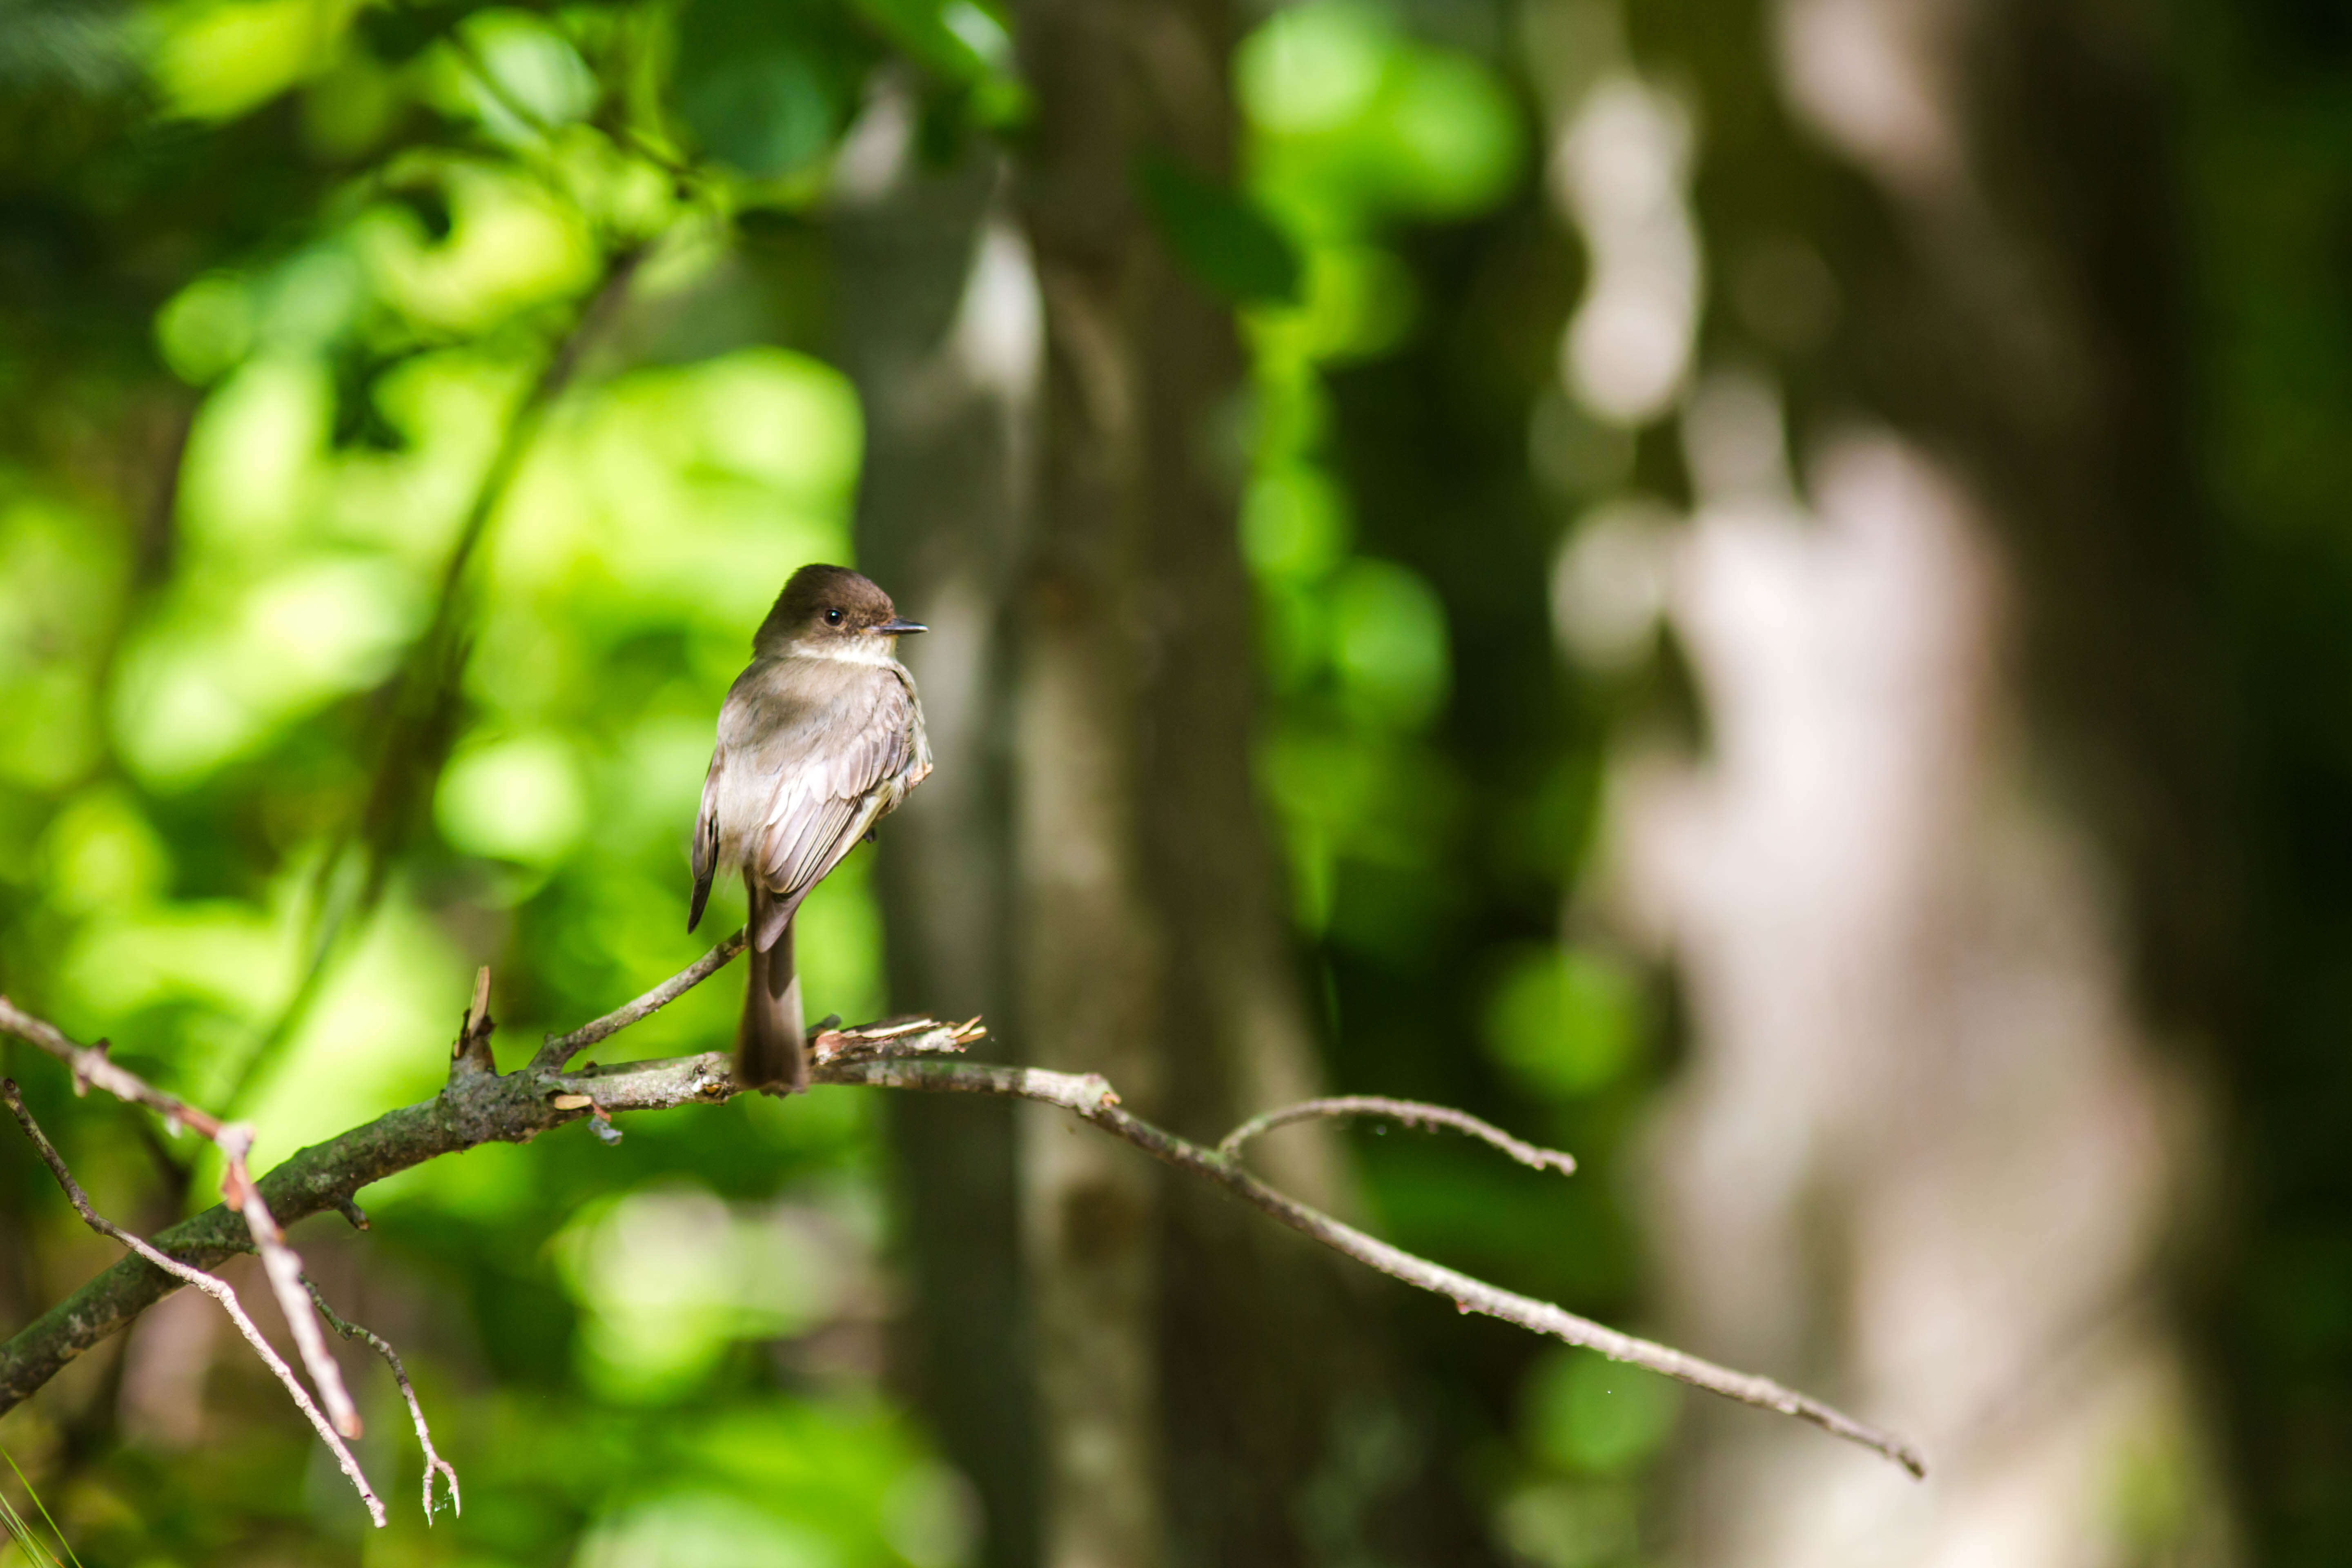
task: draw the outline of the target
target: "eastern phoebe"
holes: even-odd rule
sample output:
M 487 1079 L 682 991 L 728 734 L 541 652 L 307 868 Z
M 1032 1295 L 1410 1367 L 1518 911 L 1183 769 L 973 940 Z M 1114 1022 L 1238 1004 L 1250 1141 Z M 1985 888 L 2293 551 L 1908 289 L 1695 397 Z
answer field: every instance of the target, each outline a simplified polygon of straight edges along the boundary
M 715 873 L 740 867 L 749 896 L 750 975 L 737 1045 L 737 1078 L 747 1086 L 800 1093 L 807 1088 L 804 1024 L 790 928 L 802 900 L 933 768 L 914 680 L 895 658 L 895 638 L 927 628 L 898 617 L 889 597 L 870 580 L 846 568 L 812 564 L 795 571 L 754 637 L 752 662 L 732 685 L 722 706 L 692 845 L 694 884 L 688 930 L 699 922 Z

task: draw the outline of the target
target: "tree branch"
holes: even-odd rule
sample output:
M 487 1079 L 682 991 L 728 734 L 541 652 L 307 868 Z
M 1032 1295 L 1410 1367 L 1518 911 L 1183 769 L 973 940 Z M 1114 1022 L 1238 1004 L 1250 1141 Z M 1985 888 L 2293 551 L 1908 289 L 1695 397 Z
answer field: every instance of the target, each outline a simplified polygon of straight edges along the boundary
M 812 1077 L 815 1083 L 1016 1097 L 1059 1107 L 1176 1168 L 1214 1182 L 1291 1228 L 1391 1277 L 1453 1300 L 1462 1312 L 1480 1312 L 1744 1403 L 1791 1415 L 1871 1449 L 1924 1478 L 1926 1462 L 1912 1445 L 1769 1379 L 1734 1372 L 1666 1346 L 1639 1339 L 1411 1255 L 1302 1204 L 1252 1176 L 1235 1157 L 1202 1147 L 1128 1113 L 1101 1076 L 929 1059 L 978 1036 L 977 1019 L 963 1026 L 913 1020 L 819 1035 Z M 510 1074 L 455 1074 L 440 1094 L 299 1152 L 259 1179 L 257 1187 L 289 1221 L 348 1204 L 362 1186 L 428 1160 L 490 1142 L 526 1142 L 541 1131 L 587 1116 L 720 1103 L 739 1093 L 729 1054 L 718 1053 L 561 1070 L 575 1054 L 646 1017 L 716 972 L 741 950 L 740 931 L 671 980 L 575 1032 L 549 1040 L 526 1068 Z M 0 1412 L 28 1396 L 68 1362 L 174 1288 L 170 1275 L 146 1258 L 124 1258 L 0 1347 Z M 198 1265 L 242 1249 L 247 1239 L 218 1207 L 165 1230 L 155 1241 L 184 1261 Z M 1350 1106 L 1461 1127 L 1475 1119 L 1406 1102 L 1363 1100 Z M 1263 1127 L 1328 1111 L 1329 1101 L 1270 1113 L 1237 1131 L 1229 1147 Z M 0 1026 L 20 1033 L 8 1010 Z
M 234 1290 L 225 1280 L 172 1258 L 99 1215 L 24 1103 L 16 1083 L 12 1079 L 0 1080 L 0 1093 L 81 1218 L 93 1230 L 121 1244 L 150 1265 L 215 1297 L 261 1360 L 279 1380 L 333 1454 L 340 1468 L 354 1486 L 379 1529 L 386 1523 L 384 1510 L 340 1435 L 243 1309 Z
M 1459 1311 L 1483 1313 L 1738 1401 L 1797 1417 L 1891 1458 L 1917 1479 L 1925 1479 L 1926 1462 L 1915 1446 L 1766 1378 L 1731 1371 L 1685 1352 L 1607 1328 L 1546 1302 L 1517 1295 L 1399 1249 L 1298 1202 L 1251 1175 L 1232 1157 L 1204 1149 L 1125 1111 L 1108 1083 L 1097 1075 L 1073 1075 L 1030 1068 L 886 1060 L 817 1073 L 818 1081 L 865 1083 L 895 1088 L 1016 1096 L 1058 1105 L 1180 1170 L 1214 1181 L 1284 1224 L 1343 1254 L 1411 1285 L 1453 1299 Z

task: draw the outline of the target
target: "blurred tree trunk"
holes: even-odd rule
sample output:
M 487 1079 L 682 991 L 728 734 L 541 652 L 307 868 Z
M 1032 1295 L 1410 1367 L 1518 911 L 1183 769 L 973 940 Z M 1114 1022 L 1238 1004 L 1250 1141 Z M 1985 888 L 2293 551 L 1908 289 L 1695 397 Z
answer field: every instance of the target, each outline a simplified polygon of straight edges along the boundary
M 1002 1058 L 1010 1036 L 1010 825 L 1007 810 L 1005 603 L 1021 544 L 1038 329 L 1034 281 L 1020 242 L 1001 212 L 1002 159 L 976 147 L 949 171 L 920 170 L 913 159 L 913 105 L 890 89 L 877 97 L 845 162 L 845 197 L 831 226 L 837 268 L 843 355 L 866 409 L 867 446 L 857 523 L 862 564 L 932 631 L 901 647 L 920 685 L 938 769 L 883 835 L 879 868 L 893 1005 L 904 1010 L 987 1016 L 997 1030 L 975 1054 Z M 954 1462 L 974 1484 L 985 1518 L 983 1562 L 991 1568 L 1029 1568 L 1038 1561 L 1037 1457 L 1029 1310 L 1020 1267 L 1013 1105 L 1007 1103 L 893 1095 L 886 1105 L 914 1297 L 899 1372 Z
M 1103 1071 L 1140 1112 L 1212 1139 L 1250 1110 L 1314 1091 L 1314 1047 L 1250 770 L 1255 650 L 1234 513 L 1243 458 L 1234 423 L 1244 368 L 1229 310 L 1177 273 L 1130 194 L 1137 159 L 1160 154 L 1219 181 L 1231 168 L 1230 17 L 1218 0 L 1032 0 L 1018 17 L 1024 60 L 1038 102 L 1020 201 L 1045 301 L 1045 354 L 1037 516 L 1029 568 L 1015 601 L 1019 656 L 1013 710 L 1021 1047 L 1040 1066 Z M 1024 1188 L 1036 1299 L 1046 1499 L 1045 1561 L 1055 1568 L 1148 1568 L 1155 1563 L 1294 1563 L 1348 1550 L 1375 1486 L 1348 1489 L 1345 1426 L 1385 1384 L 1356 1286 L 1310 1250 L 1208 1194 L 1170 1191 L 1130 1152 L 1043 1115 L 1026 1125 Z M 1313 1203 L 1340 1201 L 1328 1135 L 1312 1132 L 1270 1144 L 1265 1168 Z M 1299 1505 L 1321 1475 L 1337 1499 L 1316 1523 Z
M 1819 1564 L 1991 1552 L 2002 1561 L 2225 1561 L 2231 1547 L 2185 1340 L 2167 1310 L 2160 1261 L 2193 1182 L 2191 1099 L 2156 1038 L 2224 1028 L 2231 873 L 2200 510 L 2187 453 L 2165 130 L 2146 8 L 2098 4 L 1958 5 L 1783 0 L 1776 5 L 1682 5 L 1635 19 L 1640 58 L 1694 67 L 1710 124 L 1698 209 L 1721 297 L 1716 352 L 1781 376 L 1710 379 L 1680 416 L 1698 515 L 1674 551 L 1672 612 L 1707 700 L 1714 747 L 1700 773 L 1626 781 L 1629 881 L 1683 965 L 1696 1040 L 1654 1145 L 1658 1257 L 1675 1328 L 1698 1350 L 1790 1377 L 1916 1432 L 1939 1467 L 1934 1501 L 1713 1410 L 1698 1432 L 1682 1546 L 1690 1563 Z M 1786 331 L 1793 255 L 1832 279 L 1845 318 L 1827 340 L 1798 344 Z M 1785 377 L 1802 479 L 1790 483 L 1773 382 Z

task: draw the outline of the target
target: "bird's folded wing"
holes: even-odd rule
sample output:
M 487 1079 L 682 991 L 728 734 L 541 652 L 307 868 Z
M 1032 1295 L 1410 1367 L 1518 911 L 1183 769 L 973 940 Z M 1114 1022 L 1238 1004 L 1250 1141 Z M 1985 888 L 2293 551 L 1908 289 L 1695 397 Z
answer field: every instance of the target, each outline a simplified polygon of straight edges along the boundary
M 863 680 L 825 705 L 819 726 L 781 767 L 761 834 L 755 837 L 751 864 L 768 888 L 793 904 L 830 871 L 896 800 L 894 785 L 912 764 L 916 744 L 913 699 L 903 681 L 888 669 L 876 669 L 872 680 Z

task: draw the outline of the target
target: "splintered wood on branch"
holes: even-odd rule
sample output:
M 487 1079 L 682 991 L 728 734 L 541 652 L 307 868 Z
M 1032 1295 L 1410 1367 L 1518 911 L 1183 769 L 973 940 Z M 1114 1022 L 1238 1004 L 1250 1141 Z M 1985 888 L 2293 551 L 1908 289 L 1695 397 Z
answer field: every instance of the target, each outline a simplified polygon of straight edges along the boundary
M 1493 1286 L 1387 1244 L 1283 1194 L 1245 1171 L 1239 1152 L 1251 1136 L 1313 1116 L 1374 1114 L 1468 1131 L 1530 1166 L 1568 1170 L 1573 1162 L 1446 1108 L 1363 1097 L 1313 1101 L 1268 1112 L 1240 1126 L 1213 1151 L 1129 1114 L 1101 1076 L 943 1059 L 985 1033 L 977 1018 L 960 1025 L 918 1019 L 819 1032 L 812 1044 L 814 1083 L 1023 1098 L 1062 1108 L 1171 1166 L 1217 1184 L 1285 1225 L 1382 1273 L 1452 1300 L 1462 1311 L 1486 1314 L 1748 1405 L 1794 1416 L 1876 1452 L 1923 1479 L 1927 1463 L 1913 1445 L 1769 1379 L 1733 1371 Z M 681 973 L 622 1007 L 564 1036 L 550 1037 L 522 1069 L 499 1075 L 488 1064 L 486 994 L 479 987 L 445 1089 L 432 1100 L 399 1109 L 295 1154 L 248 1185 L 252 1203 L 290 1223 L 326 1209 L 350 1210 L 360 1188 L 428 1160 L 492 1142 L 520 1142 L 572 1121 L 722 1102 L 743 1091 L 724 1052 L 566 1069 L 578 1054 L 647 1016 L 713 974 L 743 950 L 740 931 Z M 153 1246 L 108 1268 L 0 1347 L 0 1413 L 28 1396 L 81 1353 L 176 1288 L 189 1271 L 263 1242 L 261 1231 L 216 1207 L 158 1234 Z M 155 1090 L 0 998 L 0 1026 L 64 1059 L 77 1077 L 201 1129 L 201 1113 Z

